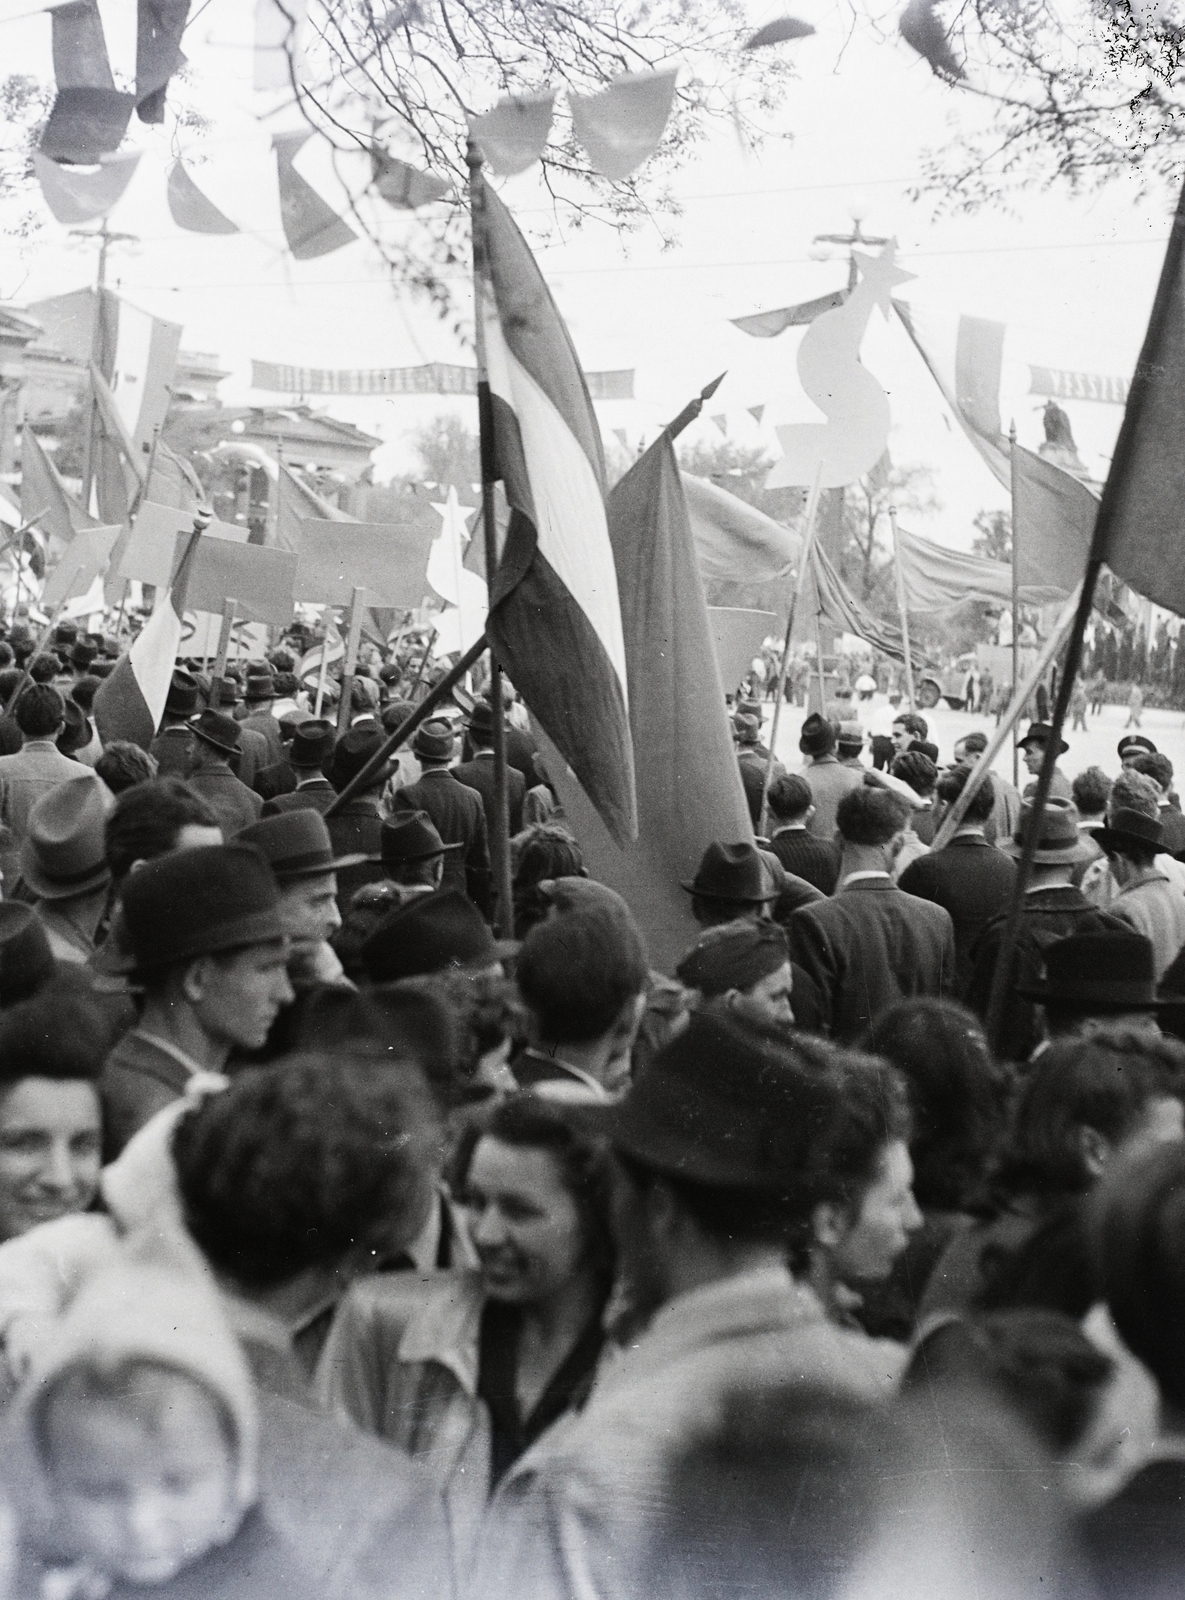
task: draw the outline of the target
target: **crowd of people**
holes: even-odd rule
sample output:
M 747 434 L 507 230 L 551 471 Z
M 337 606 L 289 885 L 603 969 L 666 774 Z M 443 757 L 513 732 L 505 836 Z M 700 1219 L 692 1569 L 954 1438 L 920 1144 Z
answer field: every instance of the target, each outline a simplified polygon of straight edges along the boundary
M 1168 1600 L 1185 1578 L 1185 835 L 1171 764 L 1142 733 L 1124 733 L 1114 772 L 1061 773 L 1039 824 L 1024 794 L 989 776 L 945 837 L 984 738 L 964 736 L 945 765 L 923 717 L 898 710 L 874 750 L 852 717 L 805 716 L 796 770 L 770 765 L 760 704 L 735 707 L 737 760 L 754 836 L 713 841 L 682 888 L 699 933 L 669 972 L 655 970 L 631 905 L 590 876 L 517 701 L 506 698 L 514 937 L 493 932 L 494 706 L 459 692 L 382 764 L 374 760 L 421 690 L 408 663 L 378 656 L 361 670 L 344 717 L 321 717 L 285 646 L 212 682 L 196 661 L 177 666 L 153 749 L 99 740 L 89 713 L 115 650 L 64 626 L 39 649 L 17 628 L 0 650 L 0 1313 L 0 1600 L 430 1600 L 591 1600 L 965 1596 Z M 1018 857 L 1038 829 L 1011 968 L 996 974 Z M 1034 722 L 1020 744 L 1034 774 L 1053 732 Z

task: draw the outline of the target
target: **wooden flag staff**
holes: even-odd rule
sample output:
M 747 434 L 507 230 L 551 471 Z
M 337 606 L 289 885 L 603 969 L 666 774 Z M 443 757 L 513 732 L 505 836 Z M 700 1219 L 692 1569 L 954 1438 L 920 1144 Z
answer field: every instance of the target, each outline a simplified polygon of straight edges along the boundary
M 211 698 L 211 709 L 217 710 L 221 702 L 221 692 L 224 679 L 232 632 L 235 619 L 236 599 L 227 596 L 223 601 L 222 620 L 214 668 Z
M 362 622 L 364 587 L 354 586 L 349 607 L 347 636 L 341 682 L 341 693 L 338 709 L 338 737 L 343 736 L 349 729 L 352 712 L 352 695 Z
M 327 679 L 329 644 L 329 634 L 333 621 L 334 608 L 331 602 L 324 606 L 323 618 L 324 632 L 321 649 L 321 658 L 319 668 L 317 689 L 314 708 L 314 717 L 320 720 Z
M 901 563 L 896 508 L 891 506 L 889 512 L 892 534 L 900 626 L 902 634 L 905 677 L 909 707 L 910 711 L 916 711 L 916 704 L 910 642 L 906 586 Z

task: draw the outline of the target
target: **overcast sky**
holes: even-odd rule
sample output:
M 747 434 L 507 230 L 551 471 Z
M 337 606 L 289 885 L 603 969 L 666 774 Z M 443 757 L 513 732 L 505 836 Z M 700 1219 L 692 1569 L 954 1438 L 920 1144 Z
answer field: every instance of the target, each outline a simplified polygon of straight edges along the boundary
M 587 368 L 635 367 L 637 399 L 598 407 L 608 441 L 617 427 L 646 440 L 704 383 L 725 367 L 729 375 L 709 410 L 726 414 L 729 437 L 777 450 L 774 424 L 814 417 L 798 386 L 794 361 L 798 334 L 755 341 L 731 327 L 728 318 L 818 294 L 844 281 L 844 264 L 810 259 L 814 234 L 845 230 L 855 209 L 869 232 L 897 235 L 902 265 L 917 276 L 901 293 L 920 307 L 996 318 L 1008 323 L 1003 423 L 1014 414 L 1022 444 L 1041 438 L 1039 400 L 1026 394 L 1028 362 L 1127 376 L 1138 353 L 1168 231 L 1165 208 L 1134 201 L 1130 187 L 1077 198 L 1028 190 L 1012 195 L 1012 211 L 935 221 L 932 204 L 907 199 L 924 145 L 937 143 L 969 104 L 937 82 L 904 45 L 858 34 L 845 51 L 840 13 L 824 0 L 800 0 L 792 9 L 819 29 L 816 36 L 791 47 L 802 76 L 788 91 L 777 138 L 746 156 L 730 128 L 722 127 L 674 180 L 685 209 L 677 248 L 664 254 L 648 230 L 622 244 L 608 231 L 589 227 L 539 256 Z M 249 388 L 251 357 L 302 365 L 380 367 L 469 358 L 428 310 L 394 296 L 370 247 L 362 241 L 317 262 L 297 263 L 284 253 L 269 140 L 284 118 L 260 125 L 256 115 L 274 102 L 251 94 L 250 7 L 241 0 L 211 0 L 185 38 L 202 103 L 216 122 L 195 175 L 211 199 L 253 232 L 216 239 L 181 233 L 168 216 L 163 178 L 173 152 L 161 132 L 132 125 L 145 157 L 109 222 L 142 242 L 113 252 L 109 280 L 136 305 L 183 323 L 185 348 L 213 352 L 232 374 L 220 391 L 227 402 L 279 403 Z M 923 530 L 951 545 L 967 546 L 976 509 L 1006 504 L 1006 496 L 956 429 L 902 329 L 874 314 L 862 355 L 891 397 L 894 459 L 930 465 L 942 510 Z M 19 304 L 93 281 L 94 252 L 46 215 L 45 225 L 25 250 L 7 240 L 0 267 L 0 295 Z M 409 465 L 408 431 L 450 402 L 417 399 L 313 401 L 384 437 L 378 477 Z M 48 16 L 0 23 L 3 69 L 51 77 Z M 1066 403 L 1082 453 L 1101 477 L 1121 416 L 1115 406 Z M 114 64 L 134 62 L 134 13 L 131 0 L 100 0 Z M 528 228 L 544 198 L 530 173 L 504 184 L 503 197 Z M 0 0 L 0 16 L 25 9 L 31 0 Z M 755 24 L 782 11 L 754 5 Z M 767 408 L 760 427 L 746 412 L 758 404 Z M 308 174 L 318 179 L 317 151 L 310 146 Z

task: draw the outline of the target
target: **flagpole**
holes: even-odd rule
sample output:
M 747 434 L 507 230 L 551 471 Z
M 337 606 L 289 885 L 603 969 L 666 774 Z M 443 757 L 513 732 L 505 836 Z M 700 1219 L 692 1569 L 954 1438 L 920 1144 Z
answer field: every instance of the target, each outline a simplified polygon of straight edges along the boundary
M 814 544 L 823 466 L 821 458 L 809 494 L 798 577 L 790 602 L 782 655 L 778 676 L 770 734 L 770 747 L 763 784 L 758 831 L 764 837 L 767 825 L 768 796 L 776 755 L 777 737 L 790 657 L 791 636 L 798 602 L 804 586 Z M 822 683 L 822 663 L 820 659 L 819 668 Z
M 434 624 L 430 631 L 412 683 L 406 697 L 414 702 L 414 697 L 422 680 L 437 632 Z
M 1013 963 L 1024 900 L 1058 755 L 1072 687 L 1080 668 L 1085 629 L 1090 617 L 1097 582 L 1103 562 L 1092 553 L 1086 572 L 1067 646 L 1063 670 L 1059 681 L 1050 734 L 1046 742 L 1036 788 L 1027 822 L 1005 931 L 996 957 L 985 1027 L 992 1048 L 998 1053 L 1001 1046 L 1005 1006 L 1009 1000 Z
M 319 667 L 318 683 L 314 709 L 314 718 L 320 719 L 327 678 L 327 662 L 329 646 L 329 632 L 332 621 L 333 609 L 332 604 L 325 604 L 323 618 L 324 630 L 321 661 Z
M 485 545 L 486 582 L 490 608 L 496 591 L 497 557 L 494 493 L 496 466 L 491 395 L 486 364 L 481 273 L 485 253 L 482 157 L 472 138 L 467 146 L 471 215 L 478 404 L 482 489 L 482 515 Z M 511 875 L 508 776 L 501 666 L 496 651 L 490 646 L 490 695 L 494 764 L 494 821 L 491 849 L 494 894 L 493 903 L 495 928 L 503 937 L 512 937 L 514 920 Z
M 1011 564 L 1012 666 L 1012 699 L 1016 697 L 1019 681 L 1019 586 L 1017 540 L 1016 497 L 1015 493 L 1016 477 L 1015 468 L 1016 428 L 1014 419 L 1010 425 L 1009 441 L 1011 520 Z M 1019 759 L 1018 748 L 1014 741 L 1012 782 L 1015 789 L 1018 785 L 1019 775 Z
M 913 676 L 905 579 L 901 563 L 896 508 L 891 505 L 888 512 L 892 533 L 899 614 L 903 645 L 906 686 L 910 711 L 916 711 L 915 689 Z

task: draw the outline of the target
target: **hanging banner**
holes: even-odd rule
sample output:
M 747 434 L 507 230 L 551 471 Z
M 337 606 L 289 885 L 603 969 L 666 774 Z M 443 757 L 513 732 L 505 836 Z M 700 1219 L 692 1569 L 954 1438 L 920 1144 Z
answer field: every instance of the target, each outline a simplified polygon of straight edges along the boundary
M 1030 393 L 1059 399 L 1078 400 L 1125 405 L 1130 391 L 1130 380 L 1116 376 L 1102 375 L 1030 365 Z
M 428 587 L 427 566 L 434 535 L 417 524 L 343 522 L 306 519 L 301 524 L 297 553 L 298 567 L 293 593 L 296 601 L 349 605 L 355 585 L 365 588 L 367 605 L 409 609 L 421 603 Z
M 359 395 L 382 394 L 449 394 L 475 396 L 477 391 L 477 368 L 436 362 L 412 367 L 380 369 L 315 369 L 252 359 L 252 387 L 264 391 L 296 395 L 321 394 Z M 634 399 L 634 368 L 601 372 L 584 372 L 592 400 Z

